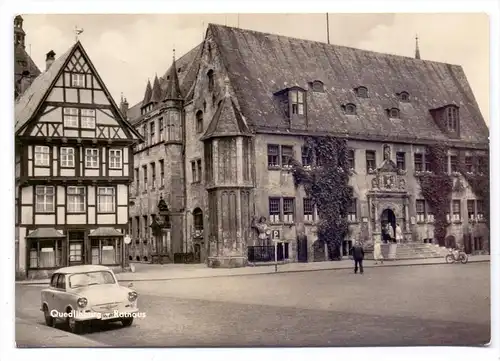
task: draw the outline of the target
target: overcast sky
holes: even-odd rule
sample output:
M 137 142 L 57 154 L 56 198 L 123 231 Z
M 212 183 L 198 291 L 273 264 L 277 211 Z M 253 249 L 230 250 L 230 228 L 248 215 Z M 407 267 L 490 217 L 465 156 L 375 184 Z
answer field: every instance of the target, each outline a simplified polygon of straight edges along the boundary
M 171 63 L 173 47 L 179 57 L 201 42 L 209 22 L 300 38 L 326 42 L 326 14 L 257 14 L 159 15 L 32 15 L 23 15 L 27 49 L 40 70 L 45 70 L 45 54 L 51 49 L 61 56 L 75 41 L 74 26 L 85 29 L 79 38 L 115 100 L 119 103 L 121 92 L 132 106 L 142 99 L 148 78 L 154 79 L 155 73 L 162 76 Z M 414 56 L 416 33 L 419 38 L 421 58 L 436 61 L 462 65 L 478 102 L 485 121 L 489 124 L 489 19 L 485 14 L 329 14 L 330 43 L 407 56 Z

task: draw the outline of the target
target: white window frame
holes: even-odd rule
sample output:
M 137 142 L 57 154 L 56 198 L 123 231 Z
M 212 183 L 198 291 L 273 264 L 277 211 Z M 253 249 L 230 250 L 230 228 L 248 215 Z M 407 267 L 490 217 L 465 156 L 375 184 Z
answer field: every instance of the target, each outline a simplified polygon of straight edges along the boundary
M 289 197 L 284 197 L 282 201 L 283 207 L 282 205 L 283 211 L 283 222 L 289 224 L 294 223 L 295 217 L 295 198 Z M 291 210 L 289 210 L 285 211 L 285 201 L 291 201 Z
M 122 150 L 120 149 L 110 149 L 109 152 L 109 168 L 112 169 L 122 169 Z
M 309 197 L 309 199 L 311 203 L 311 214 L 309 214 L 305 213 L 305 203 L 307 198 L 303 198 L 303 213 L 304 221 L 307 222 L 313 222 L 314 220 L 315 207 L 313 202 Z
M 61 167 L 64 168 L 73 168 L 75 165 L 75 149 L 70 147 L 63 147 L 61 148 L 60 157 Z
M 79 112 L 78 108 L 69 108 L 65 107 L 63 110 L 64 127 L 67 128 L 78 128 L 79 126 Z
M 36 194 L 35 197 L 36 209 L 35 207 L 37 213 L 51 213 L 55 212 L 55 206 L 54 208 L 55 198 L 55 191 L 54 186 L 36 186 L 35 189 Z
M 34 152 L 35 158 L 35 166 L 50 166 L 50 147 L 46 146 L 35 146 Z
M 99 149 L 95 148 L 86 148 L 85 151 L 85 168 L 94 169 L 98 169 L 99 167 Z
M 81 127 L 83 129 L 95 129 L 96 127 L 96 113 L 95 109 L 81 109 L 80 111 Z
M 72 87 L 83 88 L 85 87 L 85 74 L 75 73 L 71 73 L 71 85 Z
M 83 186 L 67 186 L 67 213 L 84 213 L 86 210 L 86 188 Z M 82 189 L 84 193 L 79 193 Z
M 98 213 L 115 213 L 116 205 L 116 189 L 113 187 L 98 187 L 97 193 L 98 209 L 97 208 Z

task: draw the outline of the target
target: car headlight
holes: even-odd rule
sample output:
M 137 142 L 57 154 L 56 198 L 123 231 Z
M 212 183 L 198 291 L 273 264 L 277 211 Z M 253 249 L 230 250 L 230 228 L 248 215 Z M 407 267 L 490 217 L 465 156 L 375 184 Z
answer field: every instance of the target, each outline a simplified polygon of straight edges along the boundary
M 133 291 L 128 293 L 128 299 L 131 303 L 132 302 L 136 300 L 138 296 L 137 292 Z
M 87 307 L 86 306 L 88 302 L 89 301 L 85 298 L 79 298 L 77 301 L 77 305 L 81 308 Z

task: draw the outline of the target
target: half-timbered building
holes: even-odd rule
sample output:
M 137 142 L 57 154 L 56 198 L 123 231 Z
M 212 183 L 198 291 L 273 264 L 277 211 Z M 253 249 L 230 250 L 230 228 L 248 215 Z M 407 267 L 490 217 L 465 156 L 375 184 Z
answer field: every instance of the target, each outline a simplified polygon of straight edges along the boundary
M 40 74 L 16 102 L 15 107 L 16 243 L 16 269 L 20 275 L 31 277 L 45 276 L 55 268 L 71 265 L 86 264 L 101 264 L 121 268 L 124 264 L 124 249 L 123 240 L 127 229 L 129 193 L 128 188 L 133 176 L 133 166 L 132 145 L 141 140 L 141 136 L 125 120 L 95 68 L 81 43 L 77 42 L 56 60 L 54 51 L 47 53 L 45 73 Z
M 210 24 L 202 44 L 192 50 L 171 67 L 164 77 L 147 86 L 144 100 L 129 109 L 128 118 L 151 142 L 136 149 L 135 183 L 132 229 L 136 246 L 132 259 L 142 260 L 146 242 L 151 236 L 150 219 L 161 196 L 178 217 L 169 252 L 191 252 L 199 255 L 193 259 L 214 266 L 244 266 L 248 259 L 248 248 L 263 245 L 252 226 L 252 218 L 264 217 L 273 237 L 283 244 L 284 258 L 310 261 L 324 259 L 324 241 L 317 238 L 318 212 L 302 186 L 295 186 L 290 166 L 291 157 L 306 167 L 315 166 L 305 147 L 305 137 L 329 135 L 347 139 L 350 176 L 353 198 L 348 210 L 349 233 L 341 246 L 344 256 L 357 238 L 369 241 L 382 238 L 383 227 L 400 228 L 404 243 L 422 246 L 435 243 L 435 212 L 423 196 L 418 177 L 430 171 L 429 148 L 439 143 L 448 145 L 448 152 L 440 165 L 454 181 L 450 202 L 439 211 L 447 216 L 446 233 L 454 244 L 467 244 L 470 252 L 488 252 L 489 234 L 486 218 L 488 200 L 478 195 L 464 175 L 487 174 L 489 132 L 461 66 L 423 60 L 417 50 L 414 58 L 380 53 L 229 27 Z M 170 114 L 180 114 L 183 135 L 169 145 Z M 178 80 L 182 99 L 170 105 L 165 89 Z M 309 240 L 302 257 L 297 246 L 299 227 Z M 463 158 L 467 171 L 459 172 L 456 163 Z M 182 163 L 182 171 L 168 171 L 177 168 Z

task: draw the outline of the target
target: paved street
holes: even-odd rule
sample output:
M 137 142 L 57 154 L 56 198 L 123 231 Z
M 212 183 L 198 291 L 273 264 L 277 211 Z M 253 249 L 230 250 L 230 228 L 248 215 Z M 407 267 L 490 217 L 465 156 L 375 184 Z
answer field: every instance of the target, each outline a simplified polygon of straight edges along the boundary
M 82 337 L 110 346 L 363 346 L 478 345 L 490 341 L 489 263 L 473 263 L 465 265 L 436 265 L 405 267 L 369 268 L 365 275 L 355 275 L 349 270 L 329 270 L 312 272 L 158 281 L 137 282 L 133 287 L 140 293 L 140 308 L 148 315 L 143 319 L 137 319 L 131 328 L 123 328 L 118 324 L 96 327 Z M 16 285 L 16 316 L 28 321 L 43 324 L 43 318 L 39 308 L 40 285 Z M 45 326 L 41 326 L 40 337 L 44 334 Z

